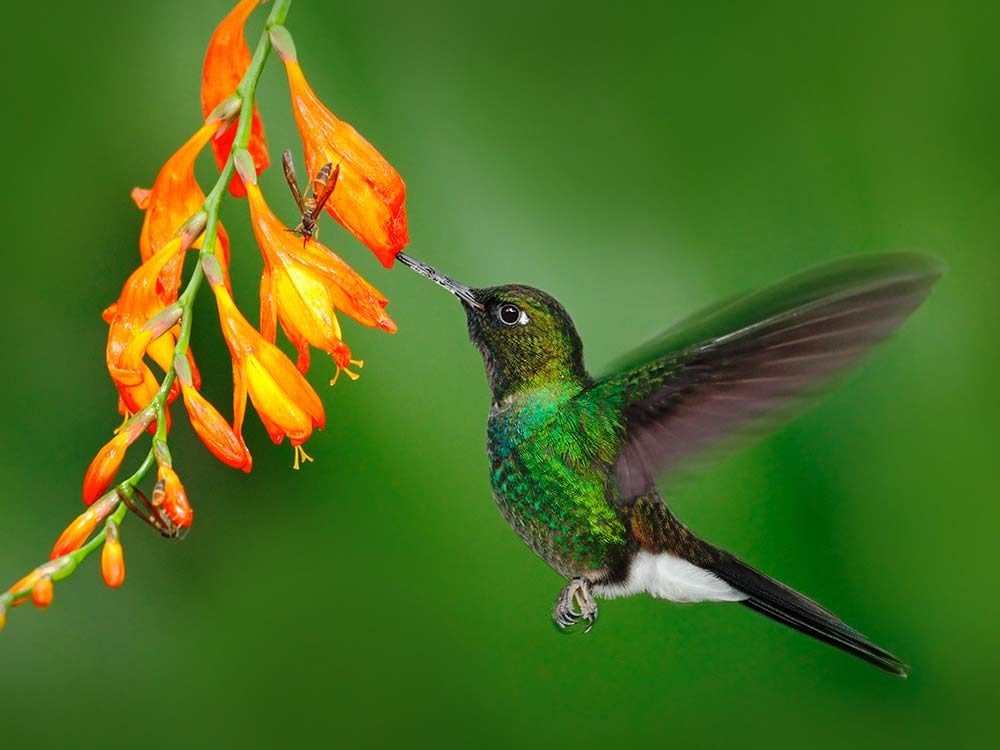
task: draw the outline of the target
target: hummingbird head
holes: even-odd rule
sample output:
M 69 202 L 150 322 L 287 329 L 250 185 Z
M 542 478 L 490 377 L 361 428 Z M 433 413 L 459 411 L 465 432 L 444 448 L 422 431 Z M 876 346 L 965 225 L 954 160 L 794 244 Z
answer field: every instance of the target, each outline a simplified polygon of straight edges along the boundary
M 482 354 L 495 403 L 517 393 L 541 387 L 567 385 L 573 387 L 580 386 L 590 380 L 583 365 L 582 342 L 569 315 L 559 302 L 541 290 L 521 285 L 512 285 L 473 289 L 456 282 L 432 268 L 402 253 L 396 257 L 406 265 L 452 292 L 462 303 L 466 312 L 470 338 Z

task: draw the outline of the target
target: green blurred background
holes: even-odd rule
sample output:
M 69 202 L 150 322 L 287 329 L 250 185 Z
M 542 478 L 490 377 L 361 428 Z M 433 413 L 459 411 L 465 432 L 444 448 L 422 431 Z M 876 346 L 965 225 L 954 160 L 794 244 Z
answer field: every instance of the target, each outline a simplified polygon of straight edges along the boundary
M 323 100 L 376 144 L 407 178 L 413 254 L 474 285 L 518 281 L 550 290 L 574 313 L 594 368 L 681 316 L 717 299 L 845 254 L 919 248 L 943 258 L 951 269 L 929 301 L 859 374 L 781 432 L 676 489 L 674 506 L 692 528 L 824 603 L 914 666 L 903 682 L 735 606 L 682 607 L 646 598 L 609 602 L 589 637 L 560 637 L 548 619 L 560 582 L 506 527 L 490 497 L 483 445 L 488 392 L 456 301 L 404 270 L 385 272 L 365 249 L 324 218 L 324 238 L 389 296 L 400 331 L 394 338 L 344 322 L 348 341 L 367 362 L 361 380 L 324 391 L 330 426 L 308 444 L 317 462 L 295 474 L 289 447 L 273 448 L 253 416 L 247 433 L 257 465 L 249 478 L 214 463 L 180 419 L 171 443 L 198 517 L 184 543 L 166 542 L 135 521 L 123 527 L 129 581 L 119 593 L 103 588 L 94 559 L 60 586 L 48 613 L 18 608 L 0 639 L 0 715 L 5 747 L 565 746 L 924 747 L 992 745 L 1000 688 L 997 390 L 1000 258 L 1000 7 L 995 3 L 800 3 L 392 2 L 294 2 L 289 20 L 306 71 Z M 196 127 L 203 46 L 229 1 L 22 3 L 5 10 L 4 233 L 0 579 L 11 582 L 45 557 L 58 531 L 78 512 L 81 473 L 118 420 L 103 362 L 105 327 L 99 317 L 136 261 L 141 216 L 127 198 Z M 254 317 L 259 260 L 241 203 L 228 202 L 223 217 L 234 240 L 236 297 Z M 201 299 L 195 341 L 210 397 L 226 405 L 230 379 L 209 299 Z M 272 63 L 260 91 L 272 152 L 297 144 L 283 73 Z M 296 217 L 277 169 L 262 180 L 273 204 L 290 223 Z M 318 357 L 314 383 L 329 375 Z

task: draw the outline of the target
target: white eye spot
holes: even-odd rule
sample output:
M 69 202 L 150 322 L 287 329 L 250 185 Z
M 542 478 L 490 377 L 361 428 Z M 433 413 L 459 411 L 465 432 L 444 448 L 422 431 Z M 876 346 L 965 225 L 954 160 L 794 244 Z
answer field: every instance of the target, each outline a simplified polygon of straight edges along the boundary
M 518 325 L 526 325 L 531 321 L 526 313 L 516 305 L 509 303 L 504 303 L 497 309 L 497 315 L 501 323 L 506 326 L 511 327 Z

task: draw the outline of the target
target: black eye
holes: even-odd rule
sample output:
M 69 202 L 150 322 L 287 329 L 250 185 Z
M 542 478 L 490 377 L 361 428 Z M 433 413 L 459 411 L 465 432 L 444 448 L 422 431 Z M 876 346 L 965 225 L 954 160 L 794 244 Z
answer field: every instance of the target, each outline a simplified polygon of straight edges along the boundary
M 500 306 L 498 312 L 498 316 L 501 322 L 507 326 L 512 326 L 516 325 L 522 321 L 522 317 L 526 318 L 520 308 L 513 304 L 505 303 Z

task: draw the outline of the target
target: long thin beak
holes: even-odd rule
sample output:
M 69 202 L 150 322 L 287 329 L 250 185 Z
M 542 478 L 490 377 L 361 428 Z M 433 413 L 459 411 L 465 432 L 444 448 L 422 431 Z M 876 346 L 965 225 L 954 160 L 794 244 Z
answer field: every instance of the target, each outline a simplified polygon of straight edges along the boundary
M 432 267 L 404 253 L 397 253 L 396 259 L 417 273 L 429 279 L 449 291 L 457 297 L 465 304 L 478 310 L 484 310 L 484 305 L 478 301 L 470 288 L 457 282 L 441 273 Z

